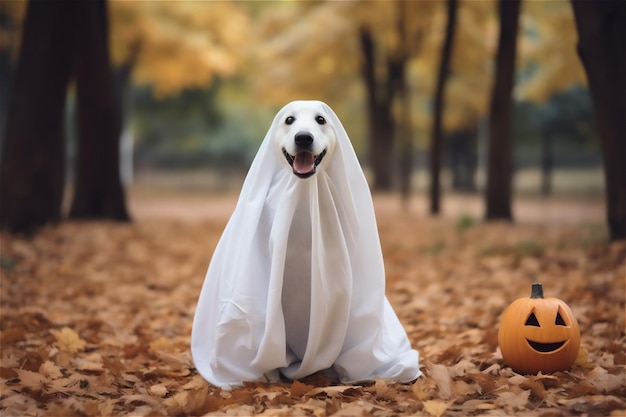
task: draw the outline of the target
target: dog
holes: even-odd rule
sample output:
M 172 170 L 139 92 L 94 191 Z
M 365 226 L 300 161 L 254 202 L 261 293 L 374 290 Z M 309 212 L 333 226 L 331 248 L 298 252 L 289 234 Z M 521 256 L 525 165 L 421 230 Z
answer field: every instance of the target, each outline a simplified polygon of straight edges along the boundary
M 213 254 L 198 301 L 193 323 L 191 349 L 196 368 L 208 382 L 226 388 L 239 386 L 245 381 L 277 381 L 284 377 L 293 381 L 321 371 L 330 373 L 345 383 L 383 378 L 406 383 L 419 377 L 419 353 L 411 348 L 406 332 L 385 296 L 384 267 L 371 195 L 364 175 L 345 129 L 332 109 L 321 101 L 295 101 L 284 106 L 275 117 L 246 176 L 237 205 Z
M 298 214 L 292 223 L 288 239 L 282 295 L 282 304 L 285 321 L 287 348 L 299 358 L 303 358 L 308 338 L 311 296 L 310 287 L 311 278 L 309 269 L 303 269 L 302 265 L 311 265 L 311 226 L 309 209 L 305 204 L 301 204 L 295 209 Z M 281 152 L 294 175 L 302 180 L 317 174 L 318 166 L 321 171 L 332 158 L 337 138 L 334 129 L 328 122 L 328 117 L 309 103 L 301 103 L 292 107 L 278 126 L 274 138 L 274 147 Z
M 331 160 L 336 141 L 336 137 L 333 127 L 327 123 L 327 117 L 310 106 L 301 105 L 296 107 L 286 116 L 284 121 L 278 125 L 274 139 L 276 149 L 280 149 L 286 160 L 293 170 L 293 174 L 302 179 L 308 178 L 317 172 L 317 168 L 323 161 L 327 154 Z

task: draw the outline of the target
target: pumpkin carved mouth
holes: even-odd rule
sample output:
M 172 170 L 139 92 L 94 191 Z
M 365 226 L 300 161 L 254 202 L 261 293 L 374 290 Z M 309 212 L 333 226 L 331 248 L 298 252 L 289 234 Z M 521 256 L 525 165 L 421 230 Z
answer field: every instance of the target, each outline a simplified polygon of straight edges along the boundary
M 530 340 L 531 339 L 526 339 L 531 348 L 532 348 L 536 351 L 543 353 L 548 353 L 553 352 L 559 349 L 565 345 L 566 341 L 562 341 L 550 343 L 542 343 Z

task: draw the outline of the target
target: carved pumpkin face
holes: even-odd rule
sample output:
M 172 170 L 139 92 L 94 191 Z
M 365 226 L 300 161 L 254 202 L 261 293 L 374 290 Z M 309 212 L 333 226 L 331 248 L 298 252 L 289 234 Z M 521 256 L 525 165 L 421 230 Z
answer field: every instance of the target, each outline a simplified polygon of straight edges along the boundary
M 505 311 L 502 317 L 498 335 L 498 341 L 504 362 L 517 372 L 527 374 L 546 373 L 565 370 L 569 369 L 576 359 L 580 345 L 580 332 L 578 324 L 570 308 L 562 301 L 556 298 L 543 298 L 543 290 L 540 284 L 533 284 L 531 298 L 521 298 L 513 302 Z

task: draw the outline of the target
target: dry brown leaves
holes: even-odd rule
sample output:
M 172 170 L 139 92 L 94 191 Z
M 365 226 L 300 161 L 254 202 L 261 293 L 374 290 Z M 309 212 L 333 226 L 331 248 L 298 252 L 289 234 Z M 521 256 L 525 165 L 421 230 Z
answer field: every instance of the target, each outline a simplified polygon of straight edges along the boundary
M 251 383 L 229 392 L 206 384 L 195 371 L 189 352 L 189 336 L 195 304 L 211 254 L 227 218 L 208 220 L 144 219 L 128 225 L 101 222 L 71 223 L 48 227 L 30 239 L 2 234 L 0 412 L 3 416 L 110 415 L 262 415 L 350 416 L 429 415 L 435 416 L 506 415 L 568 416 L 573 415 L 624 415 L 626 409 L 624 299 L 626 244 L 603 244 L 603 229 L 592 226 L 479 224 L 468 219 L 429 219 L 379 204 L 377 211 L 389 282 L 388 295 L 421 357 L 425 375 L 413 384 L 396 384 L 381 380 L 361 385 L 333 385 L 321 374 L 303 380 L 273 384 Z M 497 329 L 501 313 L 512 300 L 529 294 L 530 282 L 542 281 L 546 295 L 566 300 L 579 320 L 582 336 L 582 351 L 571 371 L 537 376 L 518 375 L 504 364 L 497 348 Z

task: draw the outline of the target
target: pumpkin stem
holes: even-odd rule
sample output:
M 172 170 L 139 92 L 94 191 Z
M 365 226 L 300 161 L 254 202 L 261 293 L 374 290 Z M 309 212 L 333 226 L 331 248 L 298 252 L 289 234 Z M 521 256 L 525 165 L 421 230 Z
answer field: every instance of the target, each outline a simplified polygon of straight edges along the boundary
M 542 284 L 540 283 L 533 283 L 531 289 L 531 293 L 530 298 L 533 299 L 542 299 L 544 298 Z

